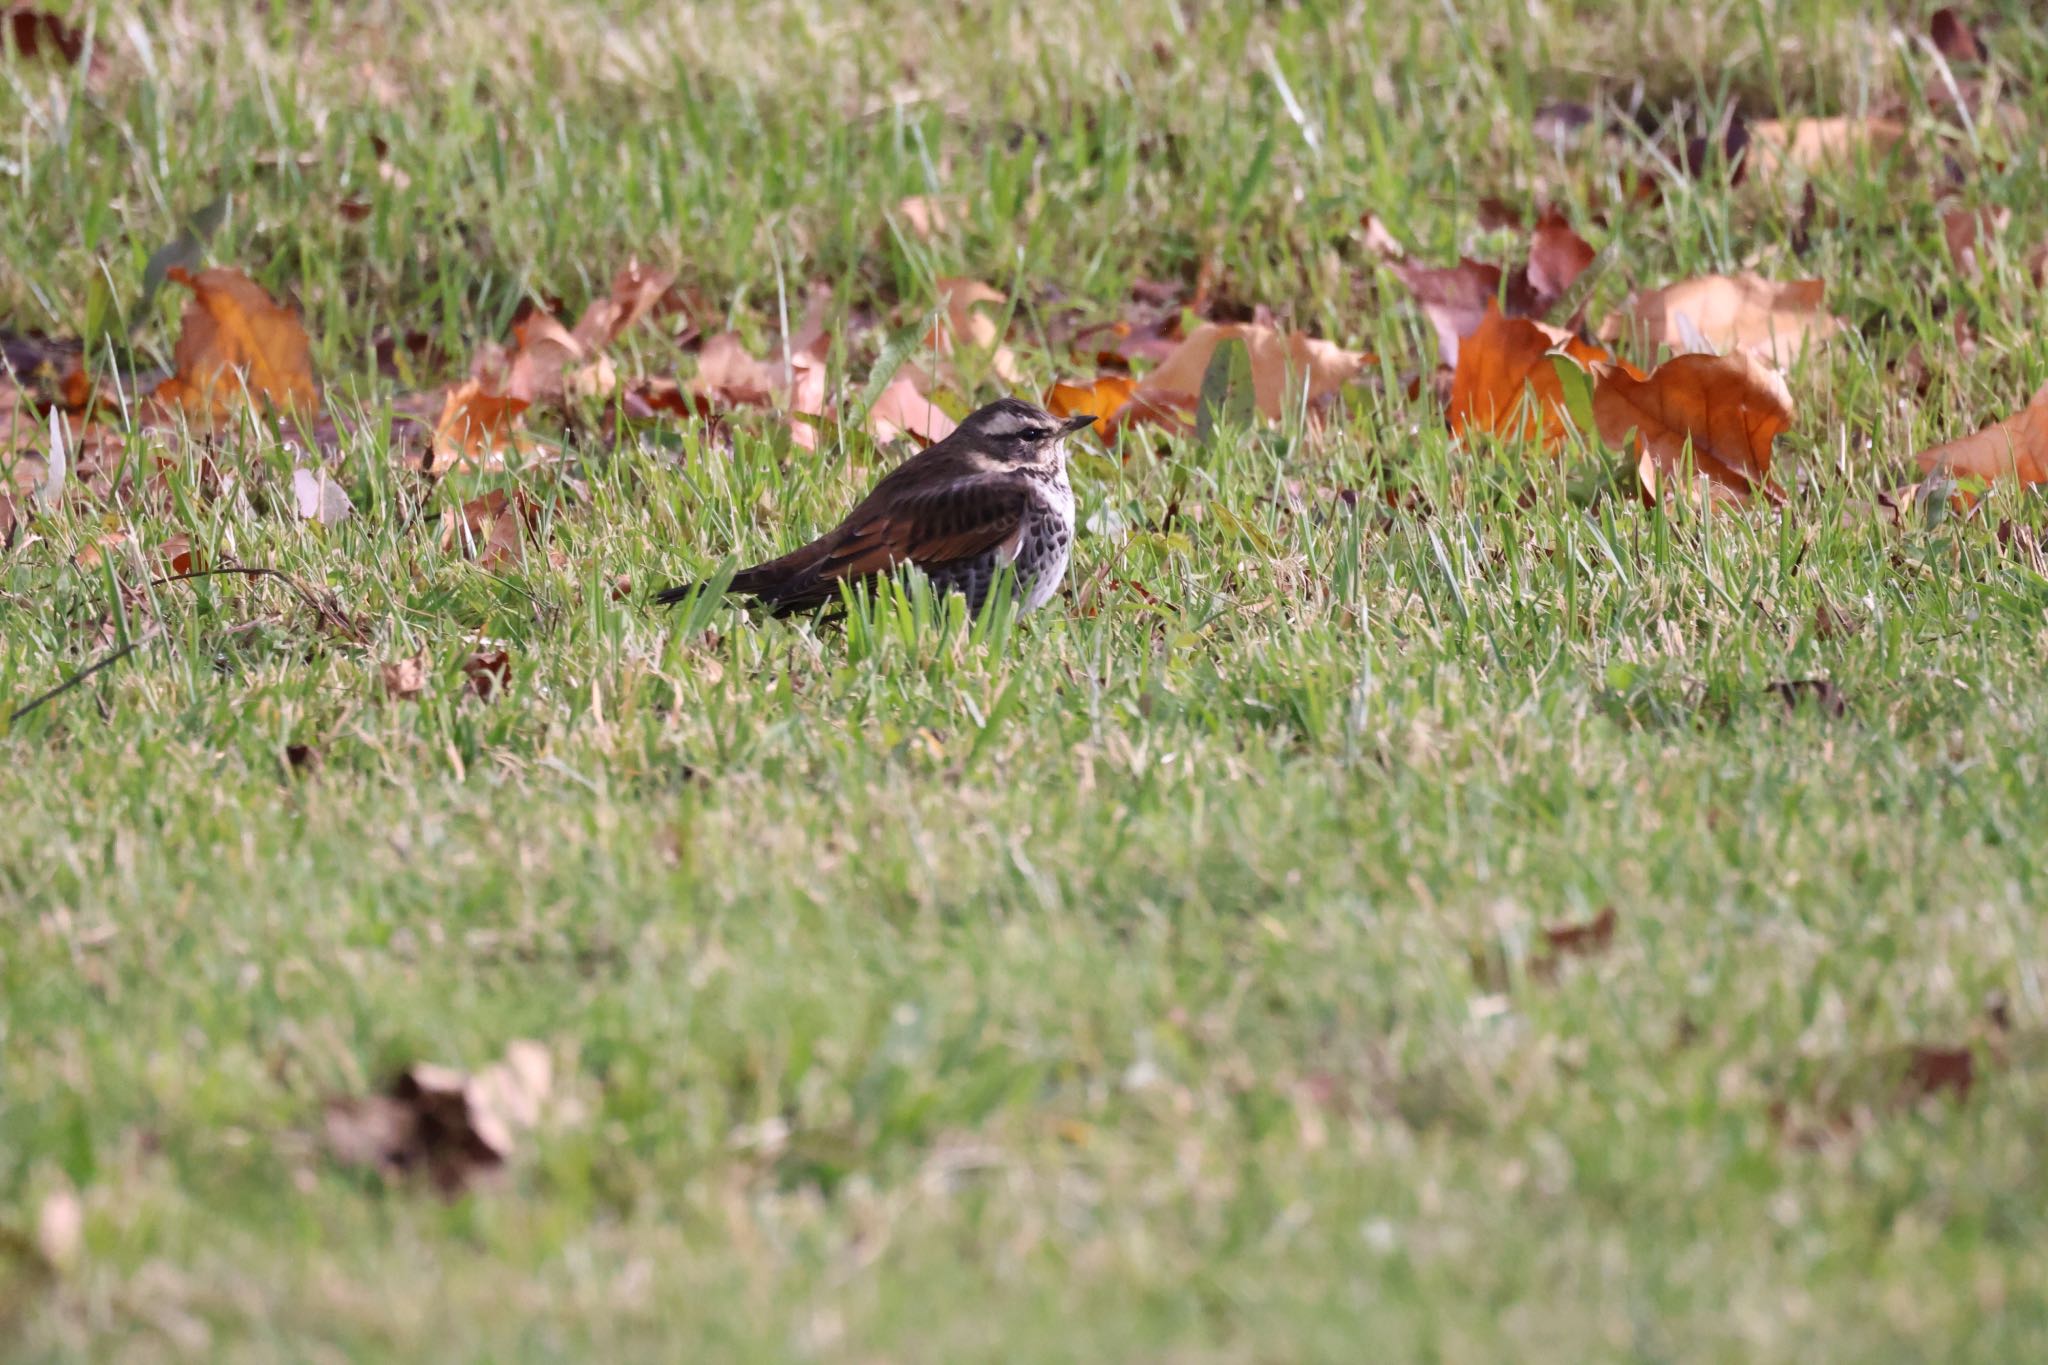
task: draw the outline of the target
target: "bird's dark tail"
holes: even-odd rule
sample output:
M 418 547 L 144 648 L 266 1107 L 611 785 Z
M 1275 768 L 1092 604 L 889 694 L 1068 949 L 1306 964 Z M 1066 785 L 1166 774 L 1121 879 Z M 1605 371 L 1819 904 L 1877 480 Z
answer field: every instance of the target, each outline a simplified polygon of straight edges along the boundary
M 701 585 L 696 583 L 685 583 L 664 589 L 654 594 L 651 600 L 655 605 L 670 606 L 685 600 L 698 590 Z

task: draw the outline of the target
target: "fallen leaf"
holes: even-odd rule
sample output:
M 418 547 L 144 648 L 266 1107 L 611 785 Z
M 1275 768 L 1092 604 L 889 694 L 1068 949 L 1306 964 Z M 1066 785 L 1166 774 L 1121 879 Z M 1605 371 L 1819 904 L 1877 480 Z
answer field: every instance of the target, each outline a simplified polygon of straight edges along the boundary
M 927 344 L 942 360 L 951 356 L 957 347 L 988 357 L 989 370 L 1006 383 L 1014 386 L 1023 383 L 1021 368 L 1012 350 L 1001 342 L 1000 325 L 996 312 L 1009 302 L 1004 294 L 979 281 L 961 278 L 942 278 L 935 283 L 944 313 L 943 323 L 927 336 Z
M 610 346 L 633 325 L 651 314 L 669 298 L 676 279 L 672 274 L 650 270 L 636 262 L 630 262 L 614 277 L 609 293 L 593 301 L 582 314 L 570 335 L 587 351 L 595 352 Z
M 298 515 L 303 519 L 329 526 L 335 525 L 346 519 L 353 511 L 352 503 L 346 492 L 327 471 L 300 467 L 293 470 L 293 486 Z
M 510 1043 L 503 1060 L 472 1076 L 454 1068 L 422 1063 L 406 1068 L 379 1096 L 331 1101 L 324 1116 L 328 1150 L 341 1164 L 367 1167 L 390 1179 L 424 1176 L 441 1193 L 452 1196 L 499 1172 L 515 1151 L 519 1135 L 538 1126 L 544 1116 L 553 1083 L 552 1061 L 545 1047 L 532 1041 Z
M 96 567 L 111 550 L 129 541 L 129 534 L 124 528 L 111 527 L 102 531 L 75 553 L 73 557 L 74 564 L 81 568 Z
M 952 433 L 957 424 L 920 391 L 908 376 L 897 374 L 884 388 L 868 411 L 867 424 L 876 441 L 886 443 L 903 434 L 909 435 L 925 447 Z
M 1842 329 L 1843 323 L 1823 308 L 1824 283 L 1816 279 L 1777 283 L 1746 272 L 1736 276 L 1709 275 L 1637 294 L 1626 311 L 1610 316 L 1600 330 L 1602 340 L 1612 341 L 1632 332 L 1644 347 L 1665 346 L 1680 354 L 1696 348 L 1700 339 L 1715 350 L 1742 350 L 1786 369 L 1808 345 L 1821 343 Z
M 2011 216 L 2009 210 L 1993 205 L 1974 210 L 1958 208 L 1945 211 L 1942 216 L 1942 227 L 1948 250 L 1960 273 L 1966 277 L 1975 278 L 1981 273 L 1980 246 L 2003 231 Z
M 1972 28 L 1953 7 L 1943 7 L 1935 12 L 1930 21 L 1930 37 L 1934 46 L 1944 59 L 1952 63 L 1981 63 L 1985 57 L 1985 51 Z
M 189 534 L 179 533 L 167 538 L 158 548 L 158 558 L 172 575 L 191 573 L 197 563 Z
M 1773 439 L 1789 426 L 1794 408 L 1782 378 L 1753 355 L 1737 352 L 1726 356 L 1688 355 L 1673 358 L 1643 379 L 1616 368 L 1600 376 L 1594 387 L 1593 408 L 1600 435 L 1610 446 L 1638 451 L 1638 471 L 1647 495 L 1661 497 L 1663 485 L 1683 472 L 1688 460 L 1715 499 L 1741 501 L 1758 492 L 1774 503 L 1784 496 L 1769 480 Z
M 1446 409 L 1454 436 L 1476 429 L 1511 439 L 1540 439 L 1547 448 L 1559 444 L 1571 426 L 1563 385 L 1550 356 L 1559 351 L 1589 369 L 1612 362 L 1610 354 L 1566 332 L 1528 319 L 1507 317 L 1491 307 L 1481 325 L 1462 342 Z
M 2010 479 L 2025 487 L 2048 480 L 2048 385 L 2043 386 L 2020 413 L 1965 437 L 1920 451 L 1915 458 L 1924 474 L 1952 479 L 1975 477 L 1989 483 Z
M 382 683 L 387 696 L 397 699 L 410 699 L 418 697 L 425 689 L 427 681 L 427 661 L 425 653 L 421 653 L 401 660 L 381 664 Z
M 336 202 L 336 212 L 345 222 L 358 223 L 366 220 L 372 215 L 374 205 L 370 201 L 359 196 L 350 195 Z
M 1045 396 L 1044 407 L 1054 416 L 1064 418 L 1086 413 L 1097 417 L 1097 423 L 1090 429 L 1100 434 L 1131 402 L 1138 381 L 1127 376 L 1105 375 L 1087 384 L 1055 383 Z
M 1524 274 L 1508 275 L 1504 290 L 1502 269 L 1466 258 L 1454 267 L 1432 268 L 1403 263 L 1394 267 L 1415 297 L 1438 335 L 1440 364 L 1455 368 L 1460 341 L 1478 328 L 1494 305 L 1510 316 L 1528 316 L 1541 310 Z
M 1840 690 L 1831 680 L 1807 678 L 1771 682 L 1764 690 L 1782 701 L 1788 711 L 1796 713 L 1802 705 L 1808 703 L 1827 716 L 1838 718 L 1846 714 L 1847 704 Z
M 1 11 L 15 51 L 24 58 L 56 57 L 75 65 L 85 54 L 85 36 L 83 31 L 53 14 L 20 4 Z
M 1975 1082 L 1974 1055 L 1970 1049 L 1922 1045 L 1914 1045 L 1907 1054 L 1904 1087 L 1908 1103 L 1948 1093 L 1959 1101 L 1967 1100 Z
M 182 410 L 192 420 L 218 424 L 242 409 L 251 398 L 273 408 L 310 414 L 318 405 L 318 391 L 311 367 L 310 344 L 298 314 L 277 304 L 270 295 L 239 271 L 223 267 L 193 273 L 173 265 L 165 277 L 193 291 L 173 354 L 174 374 L 156 387 L 157 398 Z
M 1405 257 L 1405 249 L 1375 213 L 1367 212 L 1360 219 L 1360 235 L 1368 250 L 1381 260 L 1389 262 L 1399 261 Z
M 35 1240 L 36 1248 L 48 1266 L 58 1270 L 69 1270 L 76 1265 L 83 1247 L 84 1214 L 82 1204 L 75 1190 L 66 1185 L 45 1196 L 38 1209 Z
M 1136 385 L 1131 394 L 1133 404 L 1193 411 L 1212 355 L 1218 346 L 1230 340 L 1243 340 L 1250 354 L 1255 402 L 1258 411 L 1269 420 L 1279 420 L 1285 407 L 1304 397 L 1312 408 L 1330 399 L 1375 358 L 1368 353 L 1348 350 L 1298 332 L 1283 332 L 1267 324 L 1207 324 L 1196 329 L 1170 356 Z
M 922 241 L 929 241 L 935 236 L 950 232 L 957 226 L 961 218 L 960 206 L 956 200 L 931 196 L 911 196 L 900 200 L 896 206 L 896 214 L 902 218 L 911 235 Z
M 1745 160 L 1761 178 L 1774 179 L 1790 167 L 1809 173 L 1832 166 L 1852 166 L 1866 156 L 1872 161 L 1882 160 L 1903 142 L 1908 129 L 1898 120 L 1868 116 L 1844 116 L 1786 121 L 1768 120 L 1747 123 L 1749 146 Z
M 488 701 L 510 683 L 511 663 L 509 652 L 502 649 L 472 652 L 464 661 L 462 666 L 470 691 L 481 700 Z
M 431 473 L 439 474 L 458 469 L 486 469 L 502 467 L 509 453 L 529 448 L 530 440 L 521 427 L 521 416 L 531 404 L 526 400 L 487 392 L 481 381 L 471 379 L 449 391 L 433 431 Z
M 1529 284 L 1542 310 L 1565 294 L 1596 258 L 1597 252 L 1565 220 L 1560 210 L 1553 206 L 1546 211 L 1532 230 L 1527 271 Z
M 1602 951 L 1611 946 L 1618 923 L 1618 915 L 1614 906 L 1604 906 L 1590 921 L 1566 923 L 1543 928 L 1542 934 L 1551 952 L 1559 956 L 1587 956 Z
M 315 746 L 304 743 L 293 743 L 286 746 L 285 756 L 289 771 L 299 775 L 310 775 L 318 772 L 324 762 L 323 753 Z
M 474 554 L 479 568 L 494 569 L 516 566 L 522 561 L 524 539 L 538 518 L 538 509 L 524 493 L 493 490 L 443 514 L 441 544 L 444 552 Z

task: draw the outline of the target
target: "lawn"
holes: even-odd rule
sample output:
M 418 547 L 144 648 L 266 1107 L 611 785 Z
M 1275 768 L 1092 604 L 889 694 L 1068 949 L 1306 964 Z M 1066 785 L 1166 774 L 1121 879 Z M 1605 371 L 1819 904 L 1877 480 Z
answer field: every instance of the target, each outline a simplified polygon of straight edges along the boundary
M 1931 6 L 1812 1 L 1379 0 L 1371 5 L 636 4 L 88 4 L 96 65 L 0 53 L 0 332 L 81 340 L 100 377 L 170 369 L 186 290 L 147 287 L 150 257 L 204 216 L 189 264 L 234 266 L 302 312 L 327 410 L 351 417 L 325 455 L 355 514 L 331 524 L 294 515 L 294 453 L 265 422 L 152 446 L 147 491 L 54 500 L 0 550 L 0 717 L 138 638 L 139 648 L 0 728 L 0 1348 L 36 1360 L 1588 1361 L 2024 1360 L 2048 1354 L 2048 864 L 2038 822 L 2048 767 L 2048 595 L 2039 494 L 2000 483 L 1967 516 L 1940 491 L 1887 506 L 1921 450 L 2019 410 L 2048 376 L 2031 250 L 2048 234 L 2048 29 L 2024 2 L 1974 9 L 1991 60 L 1963 70 L 1925 41 Z M 1136 428 L 1076 456 L 1081 528 L 1068 592 L 1036 615 L 972 620 L 910 583 L 825 621 L 646 606 L 651 590 L 779 552 L 831 524 L 911 443 L 871 441 L 859 412 L 922 341 L 948 277 L 989 282 L 1028 397 L 1096 372 L 1072 328 L 1122 318 L 1141 280 L 1374 355 L 1334 405 L 1194 435 Z M 1821 281 L 1843 331 L 1789 365 L 1796 417 L 1775 448 L 1784 506 L 1646 502 L 1591 447 L 1453 438 L 1431 381 L 1437 338 L 1364 214 L 1420 263 L 1518 259 L 1484 201 L 1560 209 L 1603 256 L 1586 285 L 1592 324 L 1640 289 L 1717 271 Z M 676 276 L 693 326 L 767 353 L 821 299 L 831 393 L 814 451 L 768 411 L 626 422 L 601 397 L 543 416 L 508 466 L 421 476 L 386 435 L 407 398 L 455 380 L 536 301 L 572 317 L 633 259 Z M 552 1066 L 536 1122 L 461 1190 L 343 1159 L 331 1119 L 423 1062 L 482 1072 L 524 1039 Z M 1899 118 L 1907 149 L 1731 182 L 1718 151 L 1686 175 L 1679 150 L 1728 116 Z M 624 333 L 611 355 L 623 381 L 694 374 L 699 342 L 671 316 Z M 481 564 L 448 514 L 496 490 L 534 509 L 523 552 Z M 171 535 L 202 565 L 265 566 L 333 598 L 352 633 L 274 576 L 160 580 Z M 1967 270 L 1943 239 L 1953 205 L 2011 211 Z M 952 415 L 1013 387 L 963 356 Z M 386 665 L 424 659 L 418 695 L 392 696 Z M 465 660 L 502 648 L 506 670 L 481 689 Z M 1981 99 L 1965 117 L 1938 96 L 1966 77 Z

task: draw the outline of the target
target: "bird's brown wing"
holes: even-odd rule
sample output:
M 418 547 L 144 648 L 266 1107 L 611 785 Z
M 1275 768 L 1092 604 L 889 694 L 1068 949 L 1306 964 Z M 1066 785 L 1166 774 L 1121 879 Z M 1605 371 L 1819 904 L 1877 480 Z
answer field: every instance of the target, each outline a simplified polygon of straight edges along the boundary
M 793 553 L 735 575 L 731 589 L 758 597 L 783 614 L 811 609 L 835 598 L 840 584 L 885 574 L 908 562 L 937 577 L 946 577 L 946 570 L 986 556 L 1021 536 L 1031 492 L 1015 477 L 986 475 L 905 492 L 880 488 L 833 531 Z

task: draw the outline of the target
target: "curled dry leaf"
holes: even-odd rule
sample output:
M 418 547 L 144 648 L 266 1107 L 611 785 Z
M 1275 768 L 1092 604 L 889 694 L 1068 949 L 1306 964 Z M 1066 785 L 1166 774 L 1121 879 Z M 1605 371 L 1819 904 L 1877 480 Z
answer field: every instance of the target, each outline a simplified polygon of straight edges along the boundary
M 1943 58 L 1953 64 L 1983 62 L 1985 55 L 1984 48 L 1971 26 L 1954 7 L 1943 7 L 1935 12 L 1930 21 L 1930 40 Z
M 1013 351 L 1002 343 L 998 315 L 1008 302 L 1006 295 L 979 281 L 961 278 L 942 278 L 936 283 L 945 316 L 927 337 L 927 345 L 943 360 L 959 349 L 986 356 L 989 370 L 1004 382 L 1014 386 L 1023 383 L 1021 368 Z
M 331 1101 L 325 1114 L 326 1146 L 341 1164 L 367 1167 L 390 1179 L 423 1177 L 443 1194 L 453 1195 L 499 1172 L 514 1153 L 519 1135 L 538 1126 L 546 1114 L 553 1083 L 552 1059 L 543 1044 L 521 1040 L 508 1045 L 503 1060 L 473 1075 L 445 1066 L 422 1063 L 406 1068 L 380 1095 Z
M 2002 232 L 2010 219 L 2010 212 L 2002 207 L 1989 206 L 1976 210 L 1958 208 L 1945 211 L 1942 216 L 1943 233 L 1951 258 L 1964 276 L 1974 278 L 1981 273 L 1980 246 Z
M 1769 479 L 1773 440 L 1790 425 L 1794 406 L 1781 376 L 1750 354 L 1738 352 L 1726 356 L 1690 355 L 1675 357 L 1643 379 L 1617 369 L 1604 374 L 1594 388 L 1593 409 L 1601 437 L 1613 447 L 1636 450 L 1643 489 L 1652 499 L 1660 496 L 1665 483 L 1683 473 L 1688 462 L 1715 501 L 1744 501 L 1757 492 L 1776 503 L 1784 497 Z
M 271 408 L 311 413 L 318 405 L 318 391 L 311 365 L 310 342 L 297 313 L 276 303 L 266 291 L 235 269 L 215 268 L 194 273 L 173 265 L 166 277 L 192 290 L 194 297 L 186 307 L 174 355 L 174 374 L 155 389 L 157 399 L 182 411 L 190 421 L 220 424 L 254 401 Z
M 75 65 L 86 55 L 85 33 L 56 15 L 27 5 L 18 5 L 0 9 L 0 24 L 4 24 L 16 53 L 25 58 L 56 58 Z
M 1210 324 L 1199 327 L 1157 368 L 1145 376 L 1131 392 L 1132 404 L 1140 409 L 1194 410 L 1212 356 L 1218 346 L 1230 340 L 1244 341 L 1250 356 L 1255 407 L 1268 420 L 1279 420 L 1285 408 L 1304 397 L 1312 408 L 1330 399 L 1375 358 L 1367 352 L 1347 350 L 1323 340 L 1261 324 Z
M 470 691 L 481 700 L 489 701 L 509 684 L 511 676 L 511 659 L 507 650 L 499 649 L 473 651 L 463 662 L 462 667 Z
M 1867 116 L 1844 116 L 1786 121 L 1769 120 L 1747 123 L 1748 147 L 1744 163 L 1765 180 L 1777 178 L 1790 168 L 1810 173 L 1824 168 L 1853 166 L 1866 157 L 1875 163 L 1889 156 L 1906 139 L 1907 127 L 1897 120 Z
M 1551 952 L 1560 956 L 1587 956 L 1604 950 L 1612 944 L 1618 923 L 1618 914 L 1612 905 L 1603 907 L 1590 921 L 1567 923 L 1545 927 L 1542 931 L 1546 943 Z
M 1524 274 L 1518 272 L 1507 277 L 1504 291 L 1502 269 L 1466 258 L 1454 267 L 1430 268 L 1407 263 L 1394 267 L 1415 297 L 1438 335 L 1440 363 L 1455 368 L 1461 340 L 1475 331 L 1495 305 L 1510 316 L 1527 316 L 1539 311 L 1538 302 Z
M 1598 254 L 1567 222 L 1559 209 L 1554 206 L 1545 211 L 1532 231 L 1527 272 L 1528 282 L 1541 309 L 1547 309 L 1551 303 L 1562 297 L 1593 262 Z
M 1540 439 L 1546 447 L 1556 447 L 1571 426 L 1563 384 L 1550 357 L 1561 352 L 1589 370 L 1611 363 L 1611 355 L 1565 331 L 1522 318 L 1509 318 L 1493 307 L 1480 326 L 1461 345 L 1447 406 L 1448 419 L 1454 436 L 1476 429 L 1510 439 Z
M 1380 260 L 1388 262 L 1399 261 L 1405 257 L 1405 249 L 1389 230 L 1376 213 L 1368 212 L 1361 216 L 1359 231 L 1361 239 L 1369 251 Z
M 935 236 L 948 233 L 961 222 L 961 208 L 958 200 L 933 196 L 911 196 L 900 200 L 896 206 L 896 213 L 903 221 L 910 234 L 921 241 L 929 241 Z
M 1976 478 L 1990 484 L 2005 479 L 2026 486 L 2048 481 L 2048 385 L 2044 385 L 2021 412 L 1964 438 L 1925 449 L 1915 456 L 1922 471 L 1929 476 L 1940 475 L 1949 480 Z
M 460 469 L 491 469 L 503 467 L 509 454 L 531 448 L 531 437 L 522 429 L 522 415 L 530 405 L 529 401 L 487 391 L 482 381 L 471 379 L 449 391 L 433 431 L 430 472 L 438 474 Z
M 383 663 L 381 667 L 381 677 L 385 695 L 395 699 L 414 699 L 424 692 L 427 681 L 427 658 L 423 652 L 407 658 Z
M 807 327 L 809 337 L 789 354 L 787 362 L 755 360 L 738 336 L 727 332 L 706 340 L 698 356 L 698 370 L 688 386 L 689 392 L 717 409 L 737 407 L 782 407 L 799 417 L 821 417 L 825 410 L 827 334 Z M 808 422 L 792 421 L 789 426 L 793 442 L 801 448 L 815 450 L 818 430 Z
M 79 549 L 73 556 L 73 563 L 80 568 L 96 568 L 108 554 L 129 541 L 129 533 L 118 525 L 105 528 Z
M 1816 279 L 1778 283 L 1747 272 L 1735 276 L 1709 275 L 1637 294 L 1625 312 L 1610 316 L 1601 328 L 1601 340 L 1612 341 L 1632 332 L 1645 347 L 1665 346 L 1679 354 L 1696 348 L 1699 340 L 1718 350 L 1743 350 L 1784 369 L 1809 345 L 1824 342 L 1845 325 L 1823 307 L 1824 283 Z
M 302 519 L 329 526 L 338 524 L 353 513 L 353 505 L 346 492 L 326 470 L 300 467 L 293 470 L 293 489 L 298 515 Z
M 192 572 L 199 564 L 189 534 L 179 533 L 167 538 L 159 547 L 157 553 L 159 562 L 169 574 L 177 575 Z
M 539 508 L 525 493 L 495 490 L 464 503 L 460 508 L 443 514 L 442 550 L 474 556 L 479 567 L 493 569 L 516 566 L 522 561 L 524 539 L 538 519 Z
M 927 446 L 952 433 L 957 424 L 922 392 L 909 376 L 899 373 L 884 387 L 867 414 L 868 426 L 876 441 L 885 443 L 907 433 L 922 446 Z
M 1128 376 L 1104 375 L 1087 384 L 1055 383 L 1043 399 L 1046 410 L 1055 416 L 1063 418 L 1084 414 L 1094 415 L 1098 422 L 1089 429 L 1100 435 L 1130 403 L 1138 383 Z

